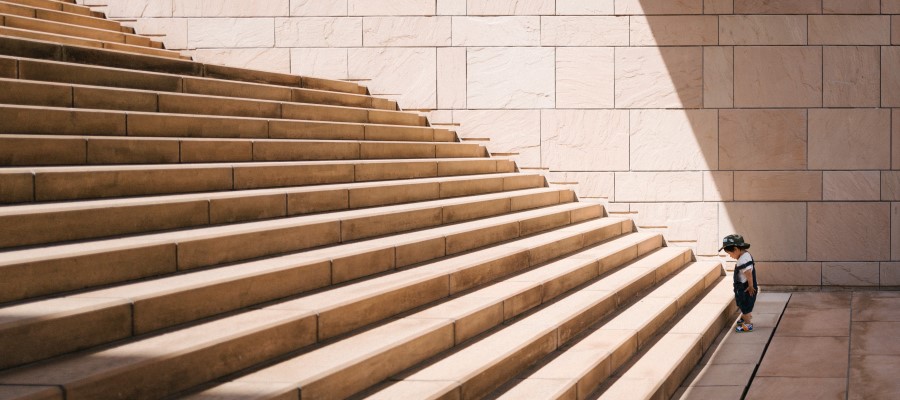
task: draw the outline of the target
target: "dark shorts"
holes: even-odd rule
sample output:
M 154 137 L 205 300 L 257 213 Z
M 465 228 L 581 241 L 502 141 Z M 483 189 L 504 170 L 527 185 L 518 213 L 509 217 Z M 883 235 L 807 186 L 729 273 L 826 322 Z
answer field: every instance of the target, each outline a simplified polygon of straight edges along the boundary
M 752 296 L 744 290 L 748 287 L 748 283 L 735 283 L 734 286 L 734 290 L 736 303 L 740 310 L 742 314 L 752 313 L 756 299 L 756 295 Z

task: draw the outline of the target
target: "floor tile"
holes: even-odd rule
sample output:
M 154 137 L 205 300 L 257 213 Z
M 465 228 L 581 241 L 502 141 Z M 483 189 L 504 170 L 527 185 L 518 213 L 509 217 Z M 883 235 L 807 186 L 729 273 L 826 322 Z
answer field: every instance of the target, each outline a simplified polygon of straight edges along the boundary
M 900 371 L 900 356 L 892 355 L 856 355 L 851 357 L 850 364 L 849 399 L 867 400 L 872 399 L 896 399 L 898 394 Z
M 848 337 L 776 337 L 772 339 L 756 376 L 761 377 L 797 377 L 846 378 L 847 374 L 849 341 Z
M 685 379 L 684 384 L 688 386 L 737 386 L 744 387 L 749 381 L 757 364 L 750 363 L 745 364 L 730 364 L 708 365 L 700 369 L 696 369 Z
M 900 321 L 900 292 L 859 292 L 854 293 L 852 305 L 853 309 L 853 321 Z
M 788 304 L 788 308 L 812 308 L 817 309 L 840 308 L 850 308 L 851 304 L 851 292 L 799 292 L 791 294 L 791 298 Z
M 681 388 L 672 396 L 671 400 L 739 400 L 743 394 L 744 386 L 708 386 L 706 387 L 685 387 Z
M 752 382 L 745 400 L 805 399 L 828 400 L 844 400 L 846 395 L 846 378 L 801 378 L 779 377 L 758 377 Z
M 898 340 L 898 334 L 900 334 L 900 322 L 854 322 L 852 326 L 852 331 L 850 351 L 854 355 L 900 355 L 900 340 Z
M 793 308 L 788 307 L 785 312 L 776 330 L 776 336 L 848 336 L 850 333 L 850 318 L 851 314 L 850 309 L 827 309 Z

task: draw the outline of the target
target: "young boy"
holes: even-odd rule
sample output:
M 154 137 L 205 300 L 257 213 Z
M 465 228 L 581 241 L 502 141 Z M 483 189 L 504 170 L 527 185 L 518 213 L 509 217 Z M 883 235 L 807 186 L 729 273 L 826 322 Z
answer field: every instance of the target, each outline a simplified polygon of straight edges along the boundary
M 741 309 L 741 317 L 735 329 L 738 332 L 750 332 L 753 330 L 752 317 L 752 312 L 755 302 L 758 289 L 753 259 L 751 254 L 746 250 L 750 248 L 750 244 L 745 242 L 742 236 L 737 234 L 725 236 L 720 251 L 724 249 L 728 255 L 737 261 L 734 271 L 734 281 L 733 281 L 736 304 Z

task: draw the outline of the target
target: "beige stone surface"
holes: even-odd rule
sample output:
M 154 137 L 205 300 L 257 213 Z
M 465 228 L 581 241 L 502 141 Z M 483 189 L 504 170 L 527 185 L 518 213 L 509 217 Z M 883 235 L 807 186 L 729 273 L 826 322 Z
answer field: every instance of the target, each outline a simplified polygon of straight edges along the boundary
M 555 10 L 554 0 L 467 0 L 467 15 L 553 15 Z
M 719 44 L 718 23 L 718 17 L 714 16 L 635 16 L 630 18 L 630 46 L 673 46 L 712 45 Z
M 755 202 L 747 203 L 721 203 L 719 213 L 719 236 L 735 233 L 741 233 L 746 241 L 752 245 L 751 249 L 756 260 L 763 261 L 807 261 L 807 246 L 806 242 L 807 230 L 807 203 L 773 202 L 769 203 Z M 777 225 L 778 229 L 771 229 Z
M 541 18 L 540 41 L 541 46 L 628 46 L 629 34 L 629 17 L 603 16 L 581 16 L 577 17 L 567 16 L 546 16 Z
M 703 48 L 703 103 L 705 108 L 731 108 L 734 104 L 734 54 L 733 47 L 718 47 L 708 46 Z
M 846 379 L 848 366 L 849 337 L 789 337 L 775 336 L 770 343 L 765 356 L 756 374 L 757 378 L 762 377 L 796 377 L 819 378 L 841 378 Z M 751 384 L 751 389 L 757 384 Z
M 424 16 L 435 15 L 436 9 L 436 5 L 434 0 L 348 0 L 348 14 L 352 16 L 404 16 L 402 15 Z
M 719 17 L 719 45 L 807 45 L 807 17 L 798 15 L 735 15 Z
M 162 35 L 161 39 L 165 44 L 167 49 L 188 49 L 188 19 L 152 18 L 140 18 L 128 24 L 142 34 Z
M 883 107 L 900 107 L 900 46 L 891 46 L 889 47 L 882 47 L 881 52 L 881 95 Z
M 791 285 L 816 286 L 821 285 L 822 281 L 821 263 L 815 262 L 758 262 L 755 266 L 757 270 L 759 285 Z
M 585 200 L 605 200 L 613 198 L 614 188 L 614 172 L 550 172 L 547 176 L 548 182 L 553 186 L 561 186 L 570 188 L 576 191 L 580 199 Z
M 537 110 L 461 110 L 454 111 L 453 122 L 460 124 L 457 131 L 462 138 L 480 138 L 488 136 L 492 139 L 486 144 L 488 150 L 495 153 L 519 153 L 519 165 L 526 167 L 540 167 L 541 123 L 541 113 Z
M 437 0 L 437 15 L 466 15 L 466 0 Z
M 739 14 L 820 14 L 822 11 L 822 0 L 741 0 L 734 3 L 734 13 Z
M 860 0 L 854 1 L 832 0 L 823 0 L 823 14 L 879 14 L 881 11 L 881 0 Z
M 718 247 L 719 241 L 718 234 L 717 205 L 712 203 L 636 203 L 631 205 L 631 210 L 636 213 L 630 215 L 639 229 L 643 230 L 647 227 L 654 227 L 665 226 L 663 233 L 667 240 L 692 240 L 711 244 L 716 246 L 707 251 L 714 253 Z
M 848 292 L 793 292 L 791 296 L 788 306 L 792 308 L 813 308 L 817 309 L 840 308 L 842 309 L 851 307 L 852 293 Z
M 900 203 L 891 203 L 891 260 L 900 260 Z
M 541 38 L 541 26 L 540 17 L 534 16 L 493 16 L 489 17 L 454 17 L 452 21 L 452 45 L 459 46 L 539 46 Z
M 349 49 L 348 55 L 349 61 L 348 73 L 352 77 L 365 77 L 373 80 L 366 83 L 371 92 L 376 95 L 381 94 L 399 95 L 397 99 L 402 108 L 431 109 L 436 106 L 436 50 L 432 48 L 365 48 L 363 49 Z
M 824 107 L 878 107 L 880 103 L 880 51 L 878 47 L 825 47 L 823 55 Z
M 880 262 L 880 284 L 883 286 L 895 287 L 900 286 L 900 262 Z M 896 246 L 892 250 L 896 251 Z
M 806 169 L 807 136 L 807 114 L 805 110 L 719 110 L 719 163 L 721 169 L 752 170 L 793 169 Z
M 808 237 L 809 249 L 808 259 L 816 261 L 875 261 L 887 259 L 890 254 L 890 217 L 890 208 L 888 203 L 870 203 L 837 202 L 833 203 L 809 203 Z
M 900 16 L 895 15 L 891 17 L 891 43 L 894 45 L 900 45 Z
M 549 167 L 551 171 L 584 170 L 615 171 L 628 169 L 628 148 L 629 144 L 628 125 L 628 111 L 622 110 L 546 110 L 541 112 L 540 124 L 541 128 L 541 156 L 542 166 Z
M 703 197 L 704 201 L 734 201 L 734 173 L 730 171 L 704 171 L 703 176 L 703 188 L 704 192 Z
M 896 396 L 896 377 L 900 369 L 900 356 L 894 355 L 851 355 L 851 360 L 848 398 L 853 400 L 891 398 Z
M 753 381 L 745 399 L 751 400 L 784 399 L 799 399 L 803 398 L 818 399 L 845 399 L 847 394 L 847 378 L 776 377 L 756 377 Z
M 108 14 L 118 17 L 142 17 L 146 18 L 155 17 L 173 17 L 173 0 L 116 0 L 108 2 Z
M 403 47 L 426 46 L 449 46 L 451 42 L 451 17 L 371 17 L 363 19 L 362 36 L 363 46 L 370 47 Z M 358 32 L 351 28 L 345 31 L 351 34 Z M 343 31 L 343 29 L 336 27 L 333 31 Z
M 877 171 L 823 171 L 823 200 L 828 201 L 864 201 L 879 200 L 881 197 L 881 174 Z
M 188 19 L 188 48 L 237 48 L 260 47 L 274 47 L 276 37 L 272 34 L 275 30 L 275 20 L 271 18 L 217 18 L 195 19 Z
M 851 311 L 849 308 L 831 309 L 819 309 L 793 308 L 789 307 L 784 312 L 778 325 L 778 336 L 811 337 L 824 336 L 847 337 L 850 335 L 850 319 Z
M 348 69 L 348 53 L 347 49 L 316 48 L 292 48 L 290 51 L 291 58 L 290 59 L 291 73 L 299 75 L 311 76 L 334 79 L 345 79 L 349 78 Z
M 463 48 L 439 48 L 437 51 L 437 107 L 445 109 L 461 109 L 466 107 L 466 50 Z M 436 122 L 435 118 L 431 118 L 432 123 Z
M 900 200 L 900 171 L 881 171 L 881 200 L 892 201 Z
M 290 16 L 344 16 L 348 15 L 348 2 L 336 2 L 328 0 L 290 0 Z
M 817 201 L 822 199 L 822 172 L 816 171 L 737 171 L 734 175 L 734 196 L 736 201 Z
M 289 49 L 283 48 L 216 48 L 214 49 L 197 49 L 190 52 L 194 59 L 205 63 L 214 64 L 226 64 L 237 67 L 255 69 L 266 71 L 282 73 L 290 73 L 290 53 Z
M 809 114 L 809 169 L 845 169 L 849 170 L 860 169 L 888 169 L 890 165 L 890 112 L 885 109 L 810 109 Z M 842 156 L 836 157 L 836 153 Z
M 615 14 L 635 15 L 672 14 L 702 14 L 703 10 L 703 0 L 616 0 L 615 5 Z
M 612 15 L 615 11 L 615 0 L 556 0 L 556 15 Z
M 239 0 L 220 0 L 200 2 L 189 0 L 175 0 L 172 2 L 173 8 L 172 12 L 174 17 L 262 17 L 285 16 L 289 15 L 289 0 L 273 0 L 262 3 L 255 4 Z
M 900 0 L 882 0 L 882 6 L 881 4 L 882 13 L 887 14 L 900 14 Z
M 886 16 L 872 15 L 811 15 L 809 19 L 809 45 L 890 45 L 890 17 Z
M 614 104 L 614 48 L 610 47 L 568 48 L 556 48 L 556 108 L 612 108 Z
M 854 292 L 851 305 L 853 310 L 853 321 L 894 322 L 900 322 L 900 292 L 894 291 L 881 291 L 879 292 Z
M 275 45 L 279 47 L 361 47 L 363 43 L 363 19 L 358 17 L 294 17 L 290 18 L 276 18 L 274 27 L 275 37 Z
M 469 48 L 467 55 L 467 104 L 470 109 L 488 108 L 489 109 L 550 108 L 554 106 L 555 66 L 555 51 L 551 48 Z
M 735 47 L 735 107 L 820 107 L 822 103 L 822 49 L 817 47 L 764 46 Z
M 718 170 L 718 158 L 716 153 L 718 145 L 717 114 L 715 110 L 631 110 L 630 115 L 630 170 L 635 171 L 643 170 L 656 171 L 701 170 Z
M 617 172 L 615 179 L 615 202 L 655 202 L 700 201 L 702 197 L 702 173 L 698 172 Z
M 702 51 L 700 47 L 679 47 L 667 48 L 636 47 L 616 49 L 616 106 L 622 108 L 699 108 L 702 104 Z
M 879 281 L 880 271 L 878 262 L 824 262 L 822 265 L 822 285 L 851 286 L 879 286 Z

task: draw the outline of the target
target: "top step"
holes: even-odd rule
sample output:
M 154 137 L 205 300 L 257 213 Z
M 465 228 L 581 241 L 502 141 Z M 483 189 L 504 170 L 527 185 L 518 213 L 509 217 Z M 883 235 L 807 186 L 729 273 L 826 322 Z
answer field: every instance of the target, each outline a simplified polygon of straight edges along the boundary
M 65 12 L 80 15 L 92 16 L 93 14 L 89 7 L 79 5 L 68 2 L 64 2 L 52 0 L 3 0 L 9 3 L 14 3 L 27 6 Z

